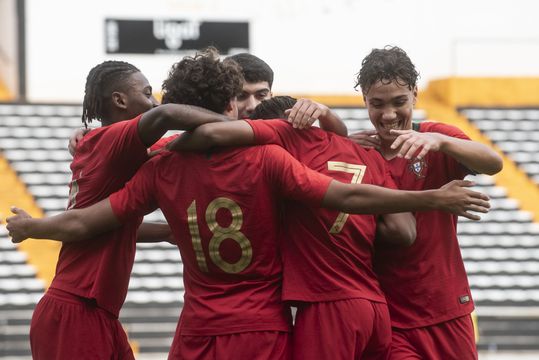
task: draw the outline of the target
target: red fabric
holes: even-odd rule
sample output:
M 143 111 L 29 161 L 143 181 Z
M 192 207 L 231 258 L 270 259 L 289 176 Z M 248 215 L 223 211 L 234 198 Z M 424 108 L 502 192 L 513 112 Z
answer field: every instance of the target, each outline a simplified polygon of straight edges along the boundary
M 391 340 L 391 328 L 388 309 L 386 304 L 374 302 L 363 299 L 353 299 L 331 302 L 305 303 L 298 307 L 294 331 L 293 344 L 294 359 L 321 359 L 344 360 L 358 359 L 367 360 L 378 360 L 389 359 Z
M 96 306 L 95 302 L 72 295 L 59 290 L 50 289 L 37 305 L 33 315 L 30 330 L 30 340 L 33 360 L 111 359 L 115 360 L 134 359 L 126 334 L 117 318 Z
M 429 359 L 436 360 L 476 360 L 478 357 L 475 341 L 473 324 L 470 314 L 465 316 L 435 325 L 422 328 L 408 329 L 393 329 L 393 334 L 391 356 L 391 360 Z
M 55 275 L 50 288 L 62 290 L 83 297 L 96 299 L 99 306 L 117 317 L 126 295 L 135 253 L 135 235 L 142 218 L 133 218 L 128 224 L 117 230 L 84 242 L 64 243 L 60 252 Z M 123 121 L 112 125 L 93 130 L 83 138 L 78 146 L 71 168 L 73 174 L 70 186 L 70 208 L 81 208 L 86 207 L 106 198 L 112 193 L 120 189 L 125 183 L 147 159 L 146 149 L 138 134 L 138 126 L 139 116 L 132 120 Z
M 181 135 L 179 134 L 174 134 L 174 135 L 166 137 L 164 137 L 159 140 L 153 145 L 150 148 L 150 152 L 153 152 L 161 150 L 170 142 L 174 140 Z
M 191 360 L 208 359 L 231 360 L 241 359 L 266 360 L 291 360 L 291 334 L 286 332 L 264 331 L 266 332 L 248 332 L 225 335 L 213 336 L 180 336 L 175 338 L 171 348 L 168 359 L 171 360 Z
M 395 248 L 379 246 L 376 253 L 375 268 L 388 302 L 393 326 L 406 329 L 431 325 L 459 317 L 471 313 L 474 308 L 470 290 L 456 235 L 457 217 L 442 211 L 416 212 L 417 235 L 415 243 L 409 248 Z M 429 152 L 421 166 L 416 166 L 414 171 L 409 161 L 401 158 L 395 158 L 389 162 L 392 175 L 399 188 L 405 190 L 422 190 L 439 188 L 452 180 L 464 178 L 468 171 L 452 158 L 440 152 Z M 426 122 L 420 124 L 420 132 L 440 132 L 450 136 L 467 139 L 466 135 L 455 127 L 436 123 Z
M 184 306 L 177 335 L 218 335 L 238 332 L 261 331 L 288 331 L 290 327 L 290 312 L 281 299 L 282 266 L 278 246 L 280 240 L 278 211 L 282 196 L 319 206 L 331 179 L 306 168 L 278 146 L 266 146 L 231 150 L 210 154 L 164 152 L 146 163 L 123 190 L 109 197 L 112 207 L 119 220 L 145 213 L 157 206 L 161 208 L 178 243 L 182 258 L 185 289 Z
M 341 231 L 332 235 L 330 231 L 340 212 L 310 207 L 294 202 L 287 202 L 285 207 L 286 241 L 283 248 L 284 270 L 283 296 L 285 300 L 308 301 L 312 302 L 359 298 L 385 302 L 384 296 L 372 268 L 373 247 L 376 229 L 376 215 L 349 215 Z M 351 183 L 354 173 L 342 171 L 342 167 L 337 170 L 329 170 L 329 161 L 365 166 L 360 183 L 377 185 L 395 188 L 383 159 L 378 152 L 365 149 L 343 137 L 315 128 L 307 130 L 298 130 L 291 127 L 285 120 L 257 120 L 248 122 L 253 129 L 257 143 L 272 143 L 280 145 L 290 152 L 294 157 L 311 168 L 345 183 Z

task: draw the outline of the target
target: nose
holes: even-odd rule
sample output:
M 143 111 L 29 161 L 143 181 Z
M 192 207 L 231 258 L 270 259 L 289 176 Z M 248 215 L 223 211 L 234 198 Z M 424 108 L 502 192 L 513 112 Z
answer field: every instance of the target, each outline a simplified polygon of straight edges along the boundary
M 254 96 L 249 96 L 249 97 L 246 101 L 245 113 L 251 114 L 254 110 L 256 106 L 261 102 L 259 101 L 257 101 Z
M 392 120 L 396 118 L 396 113 L 395 109 L 391 108 L 386 108 L 383 113 L 382 116 L 383 120 Z
M 157 107 L 159 104 L 158 100 L 152 95 L 150 100 L 151 100 L 153 107 Z

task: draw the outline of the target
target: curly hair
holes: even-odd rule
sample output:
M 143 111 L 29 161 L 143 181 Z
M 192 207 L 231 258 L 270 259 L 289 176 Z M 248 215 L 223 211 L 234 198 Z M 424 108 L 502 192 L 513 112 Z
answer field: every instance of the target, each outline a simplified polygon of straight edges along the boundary
M 298 99 L 288 96 L 275 96 L 271 98 L 264 100 L 259 104 L 256 107 L 253 112 L 250 116 L 250 119 L 267 119 L 286 118 L 285 110 L 292 108 L 296 103 Z
M 357 75 L 356 83 L 354 89 L 360 88 L 364 95 L 370 90 L 372 85 L 379 81 L 383 83 L 390 83 L 394 81 L 401 86 L 406 86 L 411 90 L 416 87 L 419 74 L 416 70 L 414 65 L 404 50 L 396 46 L 386 46 L 382 49 L 373 49 L 370 54 L 363 59 L 361 69 Z
M 173 65 L 169 73 L 168 78 L 164 81 L 162 86 L 163 94 L 162 103 L 172 103 L 194 105 L 222 114 L 226 109 L 231 100 L 241 93 L 244 80 L 239 65 L 231 60 L 227 60 L 221 61 L 217 49 L 213 47 L 209 47 L 197 53 L 194 57 L 187 56 Z
M 240 53 L 227 57 L 227 59 L 233 60 L 240 65 L 244 78 L 247 83 L 255 83 L 260 82 L 267 81 L 270 89 L 272 88 L 273 81 L 274 75 L 273 71 L 269 65 L 261 59 L 254 55 L 247 53 Z
M 86 128 L 90 122 L 94 119 L 101 121 L 109 115 L 111 96 L 114 91 L 123 91 L 129 86 L 128 81 L 131 75 L 141 71 L 136 67 L 128 62 L 110 60 L 102 63 L 91 69 L 87 77 L 85 88 L 85 94 L 83 103 L 82 121 Z

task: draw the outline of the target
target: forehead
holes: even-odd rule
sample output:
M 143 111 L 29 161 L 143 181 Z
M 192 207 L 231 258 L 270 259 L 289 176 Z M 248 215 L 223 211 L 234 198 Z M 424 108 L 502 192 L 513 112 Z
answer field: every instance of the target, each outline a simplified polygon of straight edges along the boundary
M 366 98 L 371 99 L 390 99 L 402 96 L 408 96 L 413 95 L 414 91 L 410 89 L 408 85 L 405 85 L 394 80 L 390 82 L 384 81 L 379 80 L 371 86 L 369 90 L 365 95 Z
M 130 88 L 137 89 L 142 89 L 150 86 L 149 82 L 145 76 L 140 72 L 136 72 L 131 74 L 127 80 L 127 82 Z
M 269 83 L 266 81 L 263 81 L 259 82 L 251 83 L 245 82 L 243 85 L 243 92 L 245 92 L 253 94 L 260 91 L 268 91 L 270 90 Z

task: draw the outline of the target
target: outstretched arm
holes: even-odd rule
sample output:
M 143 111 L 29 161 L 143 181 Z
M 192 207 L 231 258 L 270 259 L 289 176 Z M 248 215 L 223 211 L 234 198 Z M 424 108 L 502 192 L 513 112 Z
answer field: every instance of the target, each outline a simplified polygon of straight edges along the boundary
M 399 149 L 399 156 L 410 160 L 416 154 L 416 158 L 421 159 L 430 151 L 440 151 L 452 157 L 457 161 L 477 173 L 482 173 L 492 175 L 501 171 L 503 165 L 501 157 L 491 148 L 481 143 L 470 140 L 461 139 L 434 132 L 417 132 L 413 130 L 391 130 L 391 133 L 398 136 L 391 146 L 392 149 Z
M 302 98 L 297 101 L 293 108 L 285 112 L 288 116 L 288 121 L 294 126 L 292 127 L 302 129 L 309 128 L 317 120 L 319 120 L 320 127 L 326 131 L 332 132 L 342 136 L 347 136 L 348 132 L 347 127 L 338 115 L 327 106 L 309 99 Z
M 414 211 L 439 210 L 448 212 L 474 220 L 480 220 L 479 216 L 468 211 L 487 213 L 490 206 L 486 195 L 466 188 L 474 185 L 472 181 L 460 180 L 455 180 L 436 190 L 412 191 L 395 190 L 366 184 L 345 184 L 334 180 L 330 183 L 321 206 L 350 213 L 363 214 L 381 214 Z
M 234 146 L 255 145 L 255 139 L 252 127 L 244 120 L 224 122 L 201 125 L 191 132 L 186 132 L 166 146 L 169 150 L 182 151 L 203 151 L 218 146 Z
M 154 108 L 143 114 L 139 122 L 138 131 L 141 139 L 146 146 L 151 146 L 169 130 L 191 130 L 203 124 L 218 122 L 223 122 L 231 120 L 227 116 L 220 114 L 195 106 L 180 104 L 164 104 Z
M 89 207 L 82 209 L 73 209 L 51 217 L 37 219 L 30 216 L 24 210 L 14 207 L 11 210 L 15 215 L 6 219 L 7 226 L 6 226 L 13 243 L 18 243 L 23 241 L 28 238 L 58 240 L 64 242 L 73 242 L 87 239 L 112 230 L 121 226 L 121 224 L 115 215 L 107 198 Z

